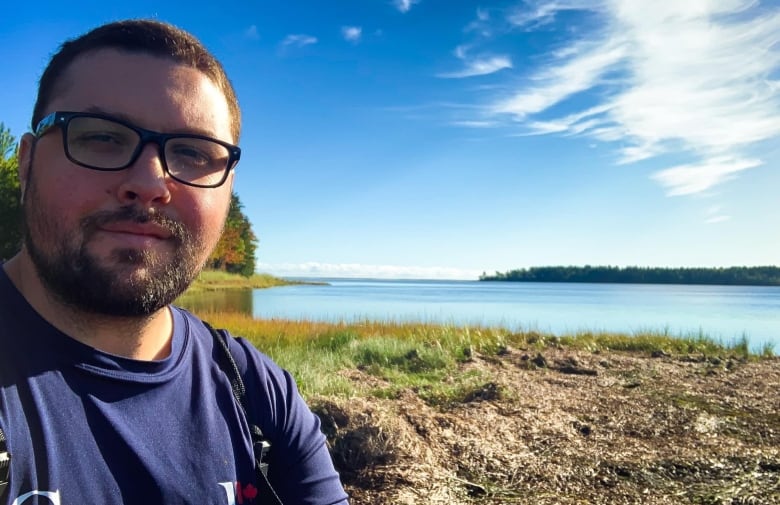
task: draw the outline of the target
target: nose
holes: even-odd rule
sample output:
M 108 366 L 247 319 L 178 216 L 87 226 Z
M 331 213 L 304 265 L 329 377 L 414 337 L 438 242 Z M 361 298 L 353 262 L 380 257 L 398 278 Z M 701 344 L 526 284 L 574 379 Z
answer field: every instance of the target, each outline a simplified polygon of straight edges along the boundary
M 159 146 L 153 143 L 147 143 L 133 164 L 120 172 L 124 177 L 118 189 L 118 198 L 122 204 L 140 204 L 144 206 L 163 205 L 170 202 L 171 196 L 169 184 L 173 181 L 166 175 Z

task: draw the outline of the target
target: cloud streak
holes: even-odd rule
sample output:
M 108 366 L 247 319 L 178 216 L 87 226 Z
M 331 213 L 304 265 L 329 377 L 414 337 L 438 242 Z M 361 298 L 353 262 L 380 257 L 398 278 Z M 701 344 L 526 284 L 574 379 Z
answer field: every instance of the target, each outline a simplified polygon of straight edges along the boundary
M 245 37 L 251 40 L 259 40 L 259 36 L 258 29 L 256 25 L 251 25 L 246 29 L 244 33 Z
M 481 115 L 523 128 L 527 134 L 583 135 L 615 146 L 618 163 L 630 163 L 670 154 L 689 161 L 659 171 L 652 176 L 672 196 L 701 193 L 737 176 L 740 172 L 761 165 L 760 145 L 780 136 L 780 9 L 759 9 L 758 3 L 750 0 L 723 0 L 708 2 L 680 2 L 676 0 L 657 0 L 651 9 L 633 0 L 535 0 L 506 14 L 502 22 L 509 22 L 516 30 L 529 32 L 555 22 L 562 11 L 587 10 L 591 23 L 575 32 L 579 34 L 573 41 L 539 56 L 543 64 L 527 75 L 522 85 L 489 101 Z M 468 63 L 461 76 L 467 76 L 471 67 Z M 485 24 L 484 14 L 476 20 Z
M 491 74 L 506 69 L 512 68 L 512 61 L 507 55 L 490 56 L 472 57 L 468 54 L 468 49 L 463 46 L 458 46 L 454 52 L 455 56 L 464 63 L 464 67 L 458 71 L 438 74 L 438 77 L 445 78 L 464 78 Z
M 393 0 L 393 4 L 400 12 L 405 13 L 409 11 L 413 5 L 419 3 L 420 0 Z
M 397 279 L 439 279 L 462 280 L 477 280 L 482 271 L 444 267 L 426 267 L 391 265 L 349 264 L 338 264 L 313 262 L 305 263 L 282 263 L 276 264 L 258 263 L 257 270 L 280 276 L 295 277 L 319 277 Z
M 317 44 L 317 38 L 309 35 L 303 34 L 288 34 L 281 43 L 282 46 L 287 47 L 303 47 L 308 45 Z
M 362 28 L 355 26 L 343 26 L 341 30 L 344 39 L 350 42 L 356 43 L 360 41 L 362 34 Z
M 735 174 L 741 171 L 759 166 L 762 161 L 754 159 L 736 159 L 724 157 L 722 158 L 709 158 L 700 163 L 675 166 L 655 173 L 652 177 L 668 189 L 668 193 L 672 196 L 692 194 L 703 192 L 724 181 L 733 178 Z
M 549 1 L 536 1 L 526 2 L 512 10 L 506 19 L 513 25 L 529 29 L 533 29 L 553 22 L 558 14 L 565 11 L 575 11 L 599 9 L 599 2 L 596 0 L 553 0 Z
M 724 222 L 730 220 L 731 217 L 723 213 L 720 206 L 713 206 L 707 209 L 705 214 L 706 216 L 705 223 L 710 224 L 714 224 Z

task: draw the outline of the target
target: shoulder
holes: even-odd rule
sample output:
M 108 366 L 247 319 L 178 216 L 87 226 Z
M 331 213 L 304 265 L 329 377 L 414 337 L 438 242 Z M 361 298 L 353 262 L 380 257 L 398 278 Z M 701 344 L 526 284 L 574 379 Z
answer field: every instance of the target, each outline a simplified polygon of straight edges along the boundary
M 248 422 L 258 426 L 271 445 L 269 465 L 269 479 L 285 503 L 346 503 L 346 497 L 328 452 L 325 438 L 321 431 L 319 419 L 309 408 L 300 394 L 292 376 L 257 347 L 263 344 L 223 332 L 220 337 L 224 337 L 231 355 L 235 361 L 245 387 Z M 202 347 L 207 347 L 214 352 L 223 352 L 216 348 L 214 337 L 202 321 L 183 310 L 191 336 Z
M 232 358 L 235 362 L 246 389 L 250 409 L 262 413 L 263 423 L 269 422 L 273 425 L 283 422 L 283 413 L 289 409 L 291 399 L 298 395 L 297 387 L 292 376 L 270 357 L 245 338 L 236 336 L 225 330 L 219 328 L 220 338 L 224 337 Z M 223 351 L 216 346 L 215 338 L 204 321 L 185 310 L 173 307 L 184 319 L 186 330 L 195 347 L 210 355 L 214 362 L 219 363 Z
M 291 380 L 289 374 L 278 365 L 274 360 L 245 338 L 231 334 L 227 329 L 217 329 L 220 333 L 227 337 L 225 340 L 230 352 L 238 367 L 244 380 L 251 380 L 253 376 L 266 377 L 284 382 Z M 184 309 L 173 307 L 174 310 L 178 312 L 185 322 L 185 330 L 196 345 L 216 353 L 214 337 L 209 328 L 209 323 L 201 319 Z
M 291 374 L 246 338 L 227 333 L 227 339 L 228 347 L 239 369 L 245 384 L 248 398 L 253 407 L 262 409 L 270 408 L 274 418 L 279 421 L 289 409 L 299 395 L 296 382 Z M 256 405 L 259 400 L 264 405 Z

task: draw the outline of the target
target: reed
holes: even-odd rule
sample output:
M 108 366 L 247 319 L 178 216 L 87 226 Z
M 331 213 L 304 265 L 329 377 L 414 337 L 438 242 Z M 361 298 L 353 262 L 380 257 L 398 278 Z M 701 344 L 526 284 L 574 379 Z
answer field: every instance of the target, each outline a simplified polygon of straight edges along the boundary
M 222 271 L 214 270 L 203 270 L 188 289 L 184 295 L 205 291 L 210 291 L 228 289 L 259 289 L 286 285 L 299 284 L 299 282 L 291 281 L 275 277 L 269 274 L 257 274 L 247 277 Z
M 699 332 L 693 335 L 673 336 L 666 330 L 654 332 L 646 331 L 630 334 L 599 332 L 580 332 L 561 336 L 535 331 L 512 332 L 502 328 L 442 325 L 427 323 L 387 322 L 369 321 L 330 323 L 303 320 L 259 319 L 237 312 L 207 312 L 197 314 L 214 326 L 228 329 L 232 334 L 243 336 L 295 376 L 304 396 L 319 395 L 393 397 L 405 389 L 412 388 L 425 400 L 437 405 L 447 405 L 469 395 L 483 394 L 491 388 L 490 378 L 477 374 L 454 374 L 459 365 L 477 353 L 487 357 L 503 353 L 510 347 L 539 351 L 552 347 L 566 346 L 592 352 L 622 351 L 627 352 L 734 357 L 756 359 L 774 354 L 766 345 L 759 354 L 752 354 L 744 337 L 732 343 L 720 343 Z M 372 383 L 349 381 L 350 371 L 359 370 L 375 378 Z

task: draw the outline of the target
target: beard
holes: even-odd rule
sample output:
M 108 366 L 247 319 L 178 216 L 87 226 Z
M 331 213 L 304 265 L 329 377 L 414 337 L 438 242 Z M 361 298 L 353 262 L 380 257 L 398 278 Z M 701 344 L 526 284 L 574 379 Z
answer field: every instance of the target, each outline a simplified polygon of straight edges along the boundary
M 97 212 L 82 219 L 77 230 L 67 230 L 51 215 L 44 212 L 45 204 L 37 193 L 34 174 L 29 174 L 27 193 L 23 201 L 24 244 L 42 282 L 59 301 L 79 311 L 107 316 L 128 317 L 141 317 L 150 315 L 171 303 L 190 285 L 203 265 L 198 261 L 203 245 L 183 224 L 152 209 L 142 209 L 138 206 L 128 205 L 113 211 Z M 88 250 L 89 243 L 96 232 L 105 224 L 118 223 L 153 223 L 166 229 L 171 235 L 165 240 L 173 247 L 170 254 L 132 248 L 118 248 L 113 250 L 102 260 Z

